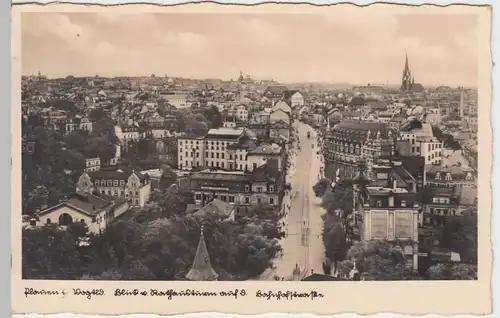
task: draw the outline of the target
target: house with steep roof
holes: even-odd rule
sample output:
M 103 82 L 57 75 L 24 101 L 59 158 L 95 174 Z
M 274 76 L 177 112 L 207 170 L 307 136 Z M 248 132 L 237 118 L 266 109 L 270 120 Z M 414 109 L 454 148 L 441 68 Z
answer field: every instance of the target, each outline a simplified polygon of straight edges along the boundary
M 231 221 L 231 222 L 235 220 L 235 206 L 228 203 L 216 198 L 206 204 L 202 207 L 193 212 L 194 217 L 202 218 L 206 216 L 211 215 L 215 216 L 220 219 L 224 220 Z

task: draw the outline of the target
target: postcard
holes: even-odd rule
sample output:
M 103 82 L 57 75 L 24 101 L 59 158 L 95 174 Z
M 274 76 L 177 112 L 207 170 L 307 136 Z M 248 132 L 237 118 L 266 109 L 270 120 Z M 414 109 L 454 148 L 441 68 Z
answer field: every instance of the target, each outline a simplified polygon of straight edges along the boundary
M 12 280 L 12 312 L 19 314 L 115 314 L 149 313 L 166 315 L 200 312 L 257 314 L 277 312 L 323 314 L 349 313 L 452 314 L 491 314 L 491 195 L 492 135 L 490 122 L 492 57 L 490 52 L 491 8 L 486 6 L 452 5 L 444 7 L 377 4 L 361 7 L 350 4 L 319 6 L 308 4 L 263 4 L 252 6 L 199 3 L 173 6 L 134 4 L 109 7 L 71 4 L 14 4 L 12 16 Z

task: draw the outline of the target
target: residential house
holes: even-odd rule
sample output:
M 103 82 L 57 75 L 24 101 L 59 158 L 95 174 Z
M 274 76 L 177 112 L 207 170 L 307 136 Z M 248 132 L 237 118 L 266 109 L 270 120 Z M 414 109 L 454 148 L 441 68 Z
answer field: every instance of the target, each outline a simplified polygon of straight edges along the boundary
M 452 187 L 456 185 L 461 186 L 476 186 L 476 174 L 472 168 L 457 166 L 445 167 L 447 166 L 427 166 L 426 177 L 426 185 L 431 186 L 435 186 Z
M 101 161 L 99 157 L 94 157 L 96 158 L 86 158 L 86 166 L 85 170 L 86 172 L 90 172 L 99 171 L 101 167 Z
M 247 159 L 248 170 L 252 171 L 257 168 L 262 166 L 268 162 L 268 160 L 276 160 L 278 170 L 281 172 L 284 168 L 284 148 L 276 143 L 267 144 L 269 143 L 263 143 L 255 148 L 248 151 L 248 161 Z
M 149 199 L 151 191 L 151 185 L 149 176 L 136 172 L 126 172 L 118 170 L 114 171 L 104 171 L 89 172 L 84 172 L 80 177 L 77 183 L 77 191 L 92 193 L 96 192 L 113 197 L 124 198 L 128 201 L 131 206 L 136 206 L 143 207 Z

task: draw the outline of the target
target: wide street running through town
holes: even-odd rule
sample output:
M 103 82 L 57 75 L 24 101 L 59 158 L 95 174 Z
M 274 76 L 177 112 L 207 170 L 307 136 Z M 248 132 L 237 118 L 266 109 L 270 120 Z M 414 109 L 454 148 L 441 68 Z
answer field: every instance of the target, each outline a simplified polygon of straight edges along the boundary
M 290 155 L 291 165 L 286 179 L 291 185 L 291 190 L 287 192 L 283 201 L 283 205 L 286 215 L 283 219 L 287 235 L 280 243 L 283 249 L 283 255 L 274 261 L 274 269 L 267 271 L 260 278 L 266 280 L 279 278 L 284 280 L 301 279 L 312 273 L 323 273 L 324 247 L 321 236 L 323 223 L 321 217 L 325 210 L 320 206 L 321 200 L 314 195 L 313 187 L 321 176 L 323 163 L 317 142 L 315 131 L 310 126 L 296 121 L 293 126 L 297 134 L 294 143 L 293 151 Z M 300 275 L 294 275 L 294 270 L 298 267 Z M 306 135 L 310 131 L 310 138 Z

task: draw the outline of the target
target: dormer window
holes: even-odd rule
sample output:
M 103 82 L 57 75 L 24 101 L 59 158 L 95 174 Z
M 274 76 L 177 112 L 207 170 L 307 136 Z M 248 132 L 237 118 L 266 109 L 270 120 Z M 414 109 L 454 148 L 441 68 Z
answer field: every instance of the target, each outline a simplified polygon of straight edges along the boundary
M 466 180 L 469 181 L 473 180 L 473 179 L 472 175 L 469 171 L 466 176 Z
M 388 198 L 388 206 L 390 207 L 394 207 L 394 196 L 392 195 L 391 194 Z
M 406 201 L 405 200 L 401 200 L 400 206 L 402 207 L 406 207 Z
M 440 180 L 441 179 L 441 175 L 440 172 L 437 172 L 435 176 L 435 177 L 436 180 Z
M 451 181 L 452 180 L 451 173 L 447 173 L 446 176 L 445 180 L 447 181 Z

